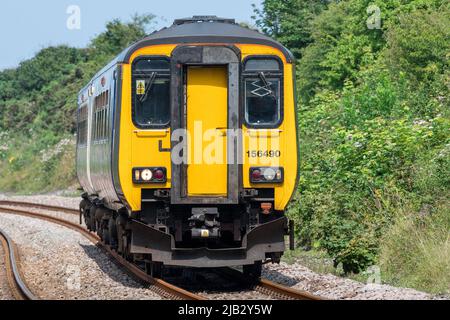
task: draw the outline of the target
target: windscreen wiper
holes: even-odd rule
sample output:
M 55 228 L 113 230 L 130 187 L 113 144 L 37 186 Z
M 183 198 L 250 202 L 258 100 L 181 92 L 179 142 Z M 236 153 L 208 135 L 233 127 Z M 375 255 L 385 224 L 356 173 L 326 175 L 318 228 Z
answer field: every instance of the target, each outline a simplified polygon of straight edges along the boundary
M 270 95 L 275 99 L 276 99 L 276 97 L 273 90 L 272 91 L 271 86 L 267 80 L 264 72 L 260 72 L 259 75 L 260 78 L 264 85 L 266 90 L 268 90 Z
M 146 86 L 145 92 L 143 96 L 139 98 L 139 102 L 142 103 L 147 100 L 150 90 L 154 83 L 156 76 L 156 72 L 152 72 L 148 81 L 148 83 Z

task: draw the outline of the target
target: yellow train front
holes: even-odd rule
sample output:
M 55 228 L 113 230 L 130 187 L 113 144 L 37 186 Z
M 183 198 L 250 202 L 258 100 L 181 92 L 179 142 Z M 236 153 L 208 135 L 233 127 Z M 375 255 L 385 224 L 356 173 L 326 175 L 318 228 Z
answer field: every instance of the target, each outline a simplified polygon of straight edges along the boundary
M 77 174 L 84 191 L 80 212 L 88 228 L 126 257 L 144 262 L 150 274 L 159 275 L 163 265 L 197 267 L 243 266 L 246 274 L 258 277 L 261 271 L 261 263 L 267 261 L 278 262 L 285 249 L 285 236 L 292 233 L 292 227 L 283 213 L 295 190 L 298 176 L 298 147 L 294 82 L 295 67 L 291 53 L 279 43 L 261 33 L 239 26 L 233 20 L 207 16 L 176 20 L 172 26 L 156 32 L 127 48 L 94 77 L 79 94 L 78 117 Z

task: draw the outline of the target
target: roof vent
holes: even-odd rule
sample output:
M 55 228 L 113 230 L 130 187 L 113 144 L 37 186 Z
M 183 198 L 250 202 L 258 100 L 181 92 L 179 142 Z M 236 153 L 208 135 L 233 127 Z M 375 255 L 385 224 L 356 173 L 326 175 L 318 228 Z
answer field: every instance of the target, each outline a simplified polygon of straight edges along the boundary
M 216 22 L 223 23 L 236 24 L 235 19 L 219 18 L 221 17 L 213 16 L 209 16 L 205 15 L 203 16 L 194 16 L 190 18 L 176 19 L 173 24 L 176 25 L 181 25 L 190 23 L 207 22 Z

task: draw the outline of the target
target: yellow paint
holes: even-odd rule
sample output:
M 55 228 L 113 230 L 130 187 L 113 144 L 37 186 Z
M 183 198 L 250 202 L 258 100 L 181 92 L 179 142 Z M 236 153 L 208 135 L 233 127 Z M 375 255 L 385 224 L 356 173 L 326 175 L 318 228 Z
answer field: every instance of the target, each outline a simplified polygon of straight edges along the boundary
M 270 130 L 264 129 L 260 130 L 250 129 L 243 127 L 243 156 L 245 157 L 243 168 L 243 178 L 244 188 L 275 188 L 275 210 L 285 210 L 286 207 L 294 191 L 298 169 L 298 152 L 297 154 L 298 143 L 296 133 L 297 126 L 295 120 L 295 115 L 296 109 L 294 101 L 293 64 L 288 64 L 284 56 L 278 49 L 260 45 L 244 45 L 238 44 L 237 47 L 242 51 L 242 60 L 249 56 L 258 55 L 274 55 L 279 57 L 283 61 L 284 67 L 284 119 L 280 127 L 275 130 Z M 251 184 L 249 177 L 249 169 L 256 166 L 280 166 L 284 168 L 285 175 L 283 184 L 265 185 Z M 273 149 L 281 151 L 281 158 L 262 157 L 260 158 L 249 158 L 246 151 L 253 150 L 259 150 L 264 151 Z
M 243 60 L 250 55 L 276 55 L 284 62 L 284 121 L 274 134 L 265 131 L 243 128 L 244 133 L 243 150 L 244 161 L 242 175 L 245 188 L 275 188 L 275 210 L 284 210 L 293 192 L 298 168 L 297 150 L 298 144 L 296 133 L 295 113 L 292 70 L 293 72 L 293 64 L 287 64 L 285 57 L 278 49 L 260 45 L 236 44 L 241 51 Z M 131 67 L 127 63 L 123 68 L 123 85 L 120 135 L 119 166 L 119 174 L 121 186 L 125 196 L 133 211 L 139 211 L 141 207 L 141 188 L 171 188 L 171 161 L 169 153 L 159 153 L 159 140 L 163 140 L 163 148 L 170 148 L 170 129 L 165 137 L 160 130 L 140 130 L 133 125 L 131 118 Z M 249 181 L 249 167 L 258 165 L 271 166 L 283 166 L 285 170 L 285 182 L 280 185 L 251 185 Z M 132 180 L 132 167 L 163 166 L 167 168 L 168 182 L 163 185 L 153 185 L 149 186 L 133 185 Z M 131 56 L 131 63 L 137 57 L 143 55 L 154 55 L 170 57 L 172 52 L 176 45 L 159 45 L 140 49 Z M 261 147 L 279 148 L 282 157 L 276 159 L 267 157 L 252 159 L 247 158 L 247 152 L 252 146 Z M 205 185 L 212 187 L 216 183 L 218 173 L 215 171 L 206 178 L 209 183 L 204 184 L 205 175 L 193 183 L 191 192 L 205 191 L 199 187 Z M 222 120 L 227 118 L 225 110 L 214 115 Z M 226 192 L 223 186 L 223 179 L 221 183 L 214 192 Z M 198 117 L 210 117 L 201 113 Z M 216 127 L 226 127 L 226 123 Z M 224 134 L 223 130 L 218 130 L 219 134 Z M 211 109 L 204 109 L 205 113 Z M 207 126 L 213 126 L 212 122 Z M 190 168 L 195 171 L 196 167 Z M 212 192 L 209 187 L 208 192 Z
M 130 64 L 123 65 L 123 71 L 121 119 L 119 153 L 119 175 L 123 193 L 133 211 L 137 211 L 141 210 L 141 189 L 146 188 L 171 188 L 171 160 L 170 153 L 166 152 L 159 152 L 159 141 L 162 140 L 163 148 L 170 148 L 171 143 L 170 138 L 170 129 L 164 130 L 142 130 L 133 125 L 132 118 L 131 65 L 137 56 L 147 55 L 170 56 L 172 51 L 176 47 L 173 45 L 160 45 L 156 46 L 141 48 L 133 54 L 130 60 Z M 146 185 L 134 185 L 132 181 L 132 168 L 135 167 L 166 167 L 168 178 L 166 184 Z
M 222 135 L 220 128 L 227 128 L 227 111 L 228 85 L 227 68 L 223 66 L 215 66 L 211 67 L 189 67 L 187 73 L 187 129 L 189 133 L 189 162 L 187 172 L 188 196 L 227 196 L 227 191 L 226 136 Z

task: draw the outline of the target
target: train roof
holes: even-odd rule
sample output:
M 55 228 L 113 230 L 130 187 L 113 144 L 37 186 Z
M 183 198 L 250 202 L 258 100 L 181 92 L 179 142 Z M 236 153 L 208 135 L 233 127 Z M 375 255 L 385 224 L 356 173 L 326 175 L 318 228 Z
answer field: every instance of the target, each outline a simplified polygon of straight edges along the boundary
M 229 43 L 258 44 L 271 46 L 280 50 L 285 56 L 287 61 L 291 63 L 295 60 L 291 52 L 280 43 L 269 37 L 257 31 L 242 26 L 236 23 L 234 19 L 221 18 L 214 16 L 192 16 L 194 17 L 175 20 L 172 26 L 156 31 L 133 44 L 124 50 L 112 61 L 99 72 L 95 75 L 94 79 L 118 63 L 128 63 L 133 53 L 139 49 L 148 46 L 162 44 L 204 43 Z
M 193 16 L 195 17 L 175 20 L 172 26 L 156 31 L 127 48 L 118 57 L 118 63 L 129 63 L 130 56 L 137 50 L 146 46 L 161 44 L 204 43 L 234 43 L 257 44 L 268 45 L 277 48 L 282 51 L 288 61 L 292 62 L 294 58 L 291 52 L 281 44 L 273 39 L 257 31 L 242 26 L 236 23 L 234 19 L 219 18 L 215 16 Z

